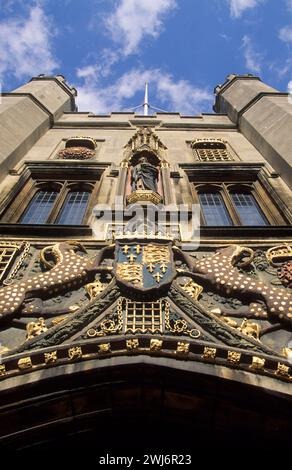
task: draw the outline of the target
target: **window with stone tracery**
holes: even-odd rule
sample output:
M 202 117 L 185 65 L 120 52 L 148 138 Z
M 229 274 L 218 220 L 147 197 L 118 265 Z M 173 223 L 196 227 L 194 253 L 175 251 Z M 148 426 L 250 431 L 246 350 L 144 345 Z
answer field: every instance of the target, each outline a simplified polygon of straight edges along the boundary
M 97 189 L 97 181 L 72 181 L 68 180 L 58 181 L 46 181 L 30 180 L 27 184 L 14 200 L 1 220 L 5 222 L 33 225 L 49 224 L 60 225 L 85 225 L 90 215 L 94 200 L 93 199 Z
M 195 192 L 195 198 L 201 206 L 201 224 L 207 226 L 251 226 L 255 227 L 273 225 L 276 221 L 273 216 L 274 208 L 272 201 L 267 204 L 267 201 L 262 190 L 258 190 L 260 187 L 258 183 L 254 184 L 246 184 L 242 185 L 234 183 L 206 183 L 204 184 L 199 183 L 194 184 Z

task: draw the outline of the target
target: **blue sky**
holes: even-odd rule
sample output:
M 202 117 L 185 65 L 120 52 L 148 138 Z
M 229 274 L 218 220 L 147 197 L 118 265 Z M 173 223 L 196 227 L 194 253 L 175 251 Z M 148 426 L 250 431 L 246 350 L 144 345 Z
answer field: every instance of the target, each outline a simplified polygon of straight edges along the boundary
M 0 78 L 3 91 L 10 91 L 38 74 L 63 74 L 69 83 L 79 89 L 77 102 L 80 111 L 91 111 L 97 113 L 126 110 L 143 102 L 144 81 L 149 81 L 150 103 L 156 107 L 185 114 L 196 114 L 202 112 L 212 112 L 214 86 L 223 82 L 228 73 L 252 73 L 281 91 L 292 91 L 292 0 L 24 0 L 0 0 Z

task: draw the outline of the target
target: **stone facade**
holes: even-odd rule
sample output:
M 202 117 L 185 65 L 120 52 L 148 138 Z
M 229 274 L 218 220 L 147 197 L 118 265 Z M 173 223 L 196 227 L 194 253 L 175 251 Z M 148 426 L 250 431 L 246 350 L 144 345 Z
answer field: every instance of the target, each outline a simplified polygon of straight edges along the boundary
M 104 400 L 109 391 L 103 384 L 108 370 L 118 377 L 126 367 L 126 376 L 138 375 L 142 363 L 149 372 L 154 365 L 163 373 L 168 369 L 186 385 L 205 378 L 206 397 L 217 380 L 238 391 L 243 400 L 237 407 L 240 414 L 246 387 L 250 388 L 250 396 L 268 388 L 276 401 L 281 395 L 285 401 L 291 393 L 292 365 L 291 223 L 292 219 L 290 103 L 288 97 L 265 84 L 256 76 L 231 76 L 216 89 L 215 113 L 184 117 L 179 113 L 159 113 L 149 116 L 120 112 L 103 115 L 75 111 L 76 90 L 69 87 L 62 76 L 40 76 L 11 93 L 3 94 L 0 110 L 0 174 L 0 342 L 2 357 L 0 365 L 0 414 L 8 404 L 12 417 L 17 413 L 16 401 L 25 395 L 29 404 L 33 391 L 46 411 L 49 406 L 44 398 L 47 385 L 60 391 L 69 378 L 72 397 L 81 384 L 99 385 L 105 390 L 99 397 Z M 48 423 L 45 412 L 24 422 L 24 429 L 35 429 Z M 164 211 L 165 223 L 162 228 L 154 222 L 149 228 L 146 210 L 154 212 Z M 4 444 L 8 433 L 18 438 L 21 426 L 12 419 L 11 429 L 1 429 Z M 143 210 L 133 224 L 128 211 L 134 201 Z M 193 204 L 200 206 L 199 226 L 192 232 Z M 190 384 L 189 413 L 194 415 L 196 391 Z M 181 408 L 182 387 L 177 385 L 176 397 L 170 409 Z M 131 397 L 131 387 L 125 387 L 125 397 L 120 409 L 127 409 L 127 396 Z M 171 402 L 171 381 L 165 377 L 166 394 Z M 262 426 L 258 432 L 276 437 L 276 432 Z M 82 406 L 95 413 L 84 393 Z M 58 419 L 63 419 L 62 406 L 58 405 Z M 108 406 L 112 413 L 118 406 L 112 402 Z M 149 389 L 141 406 L 147 406 Z M 215 426 L 229 427 L 218 419 Z M 155 405 L 162 409 L 165 405 L 158 399 Z M 215 406 L 221 407 L 224 393 Z M 161 390 L 156 379 L 154 390 Z M 110 217 L 100 220 L 108 210 Z M 262 411 L 271 419 L 267 407 Z M 24 443 L 32 439 L 23 434 Z M 182 211 L 186 216 L 183 223 L 180 218 Z

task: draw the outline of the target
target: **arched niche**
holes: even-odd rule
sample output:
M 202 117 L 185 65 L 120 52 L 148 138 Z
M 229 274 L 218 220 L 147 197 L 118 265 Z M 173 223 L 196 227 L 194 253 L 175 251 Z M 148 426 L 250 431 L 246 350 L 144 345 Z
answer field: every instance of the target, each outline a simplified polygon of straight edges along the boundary
M 162 203 L 166 203 L 167 199 L 169 180 L 169 164 L 166 159 L 166 152 L 167 148 L 161 141 L 151 128 L 145 127 L 139 129 L 124 147 L 124 157 L 120 165 L 122 169 L 119 187 L 119 195 L 123 194 L 125 198 L 126 203 L 143 202 L 151 202 L 155 204 Z M 156 190 L 150 189 L 143 189 L 135 188 L 133 184 L 133 174 L 137 173 L 138 165 L 143 161 L 148 164 L 151 172 L 151 166 L 157 168 Z M 152 169 L 154 174 L 155 169 Z

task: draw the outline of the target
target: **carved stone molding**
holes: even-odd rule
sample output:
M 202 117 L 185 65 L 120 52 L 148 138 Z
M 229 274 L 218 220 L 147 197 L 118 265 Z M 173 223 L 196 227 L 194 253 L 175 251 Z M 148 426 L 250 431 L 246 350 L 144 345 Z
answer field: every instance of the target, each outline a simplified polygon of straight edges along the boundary
M 121 164 L 122 167 L 129 166 L 125 164 L 138 154 L 145 152 L 149 152 L 157 158 L 160 165 L 164 167 L 169 164 L 165 161 L 165 156 L 167 148 L 161 141 L 157 135 L 153 132 L 151 128 L 147 127 L 148 128 L 140 128 L 128 142 L 124 148 L 124 158 Z
M 150 202 L 156 205 L 162 202 L 162 196 L 155 192 L 151 191 L 143 190 L 140 191 L 135 191 L 128 195 L 127 198 L 127 202 L 130 204 L 139 202 L 140 203 L 146 202 Z

